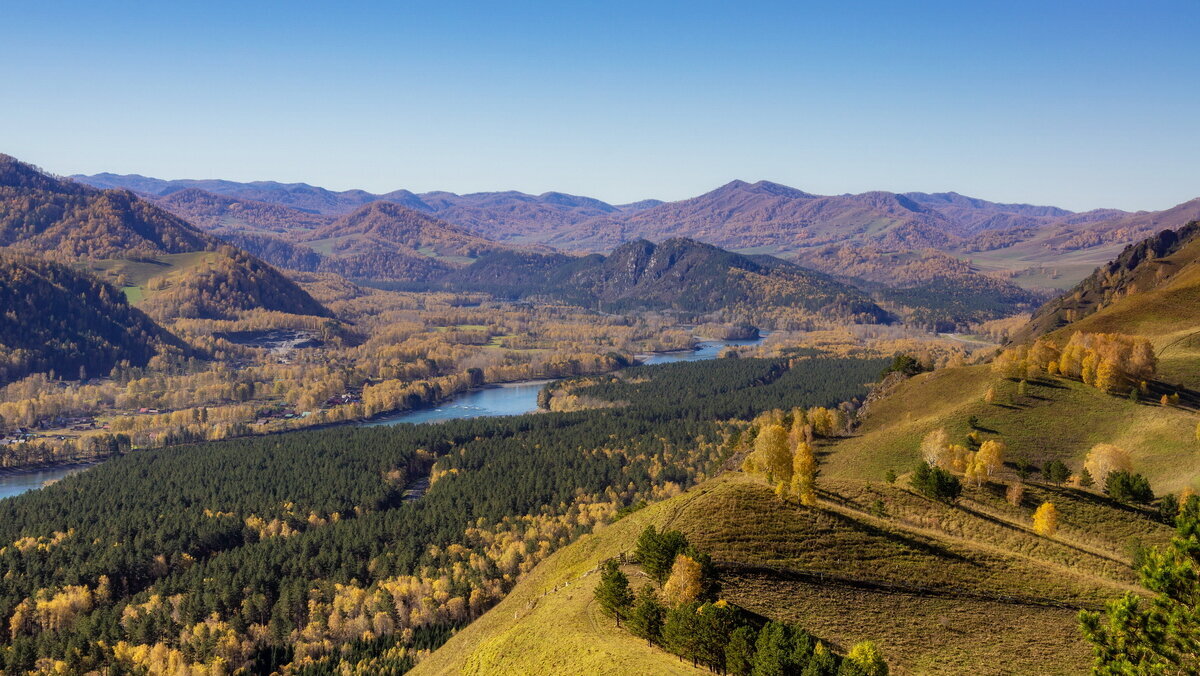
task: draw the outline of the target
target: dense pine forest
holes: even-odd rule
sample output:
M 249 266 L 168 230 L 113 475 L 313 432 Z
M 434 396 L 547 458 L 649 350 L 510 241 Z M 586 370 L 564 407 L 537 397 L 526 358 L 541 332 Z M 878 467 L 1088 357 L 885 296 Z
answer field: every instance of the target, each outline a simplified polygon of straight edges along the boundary
M 366 660 L 366 674 L 401 671 L 445 630 L 470 621 L 502 596 L 520 575 L 551 552 L 632 506 L 672 495 L 713 474 L 738 444 L 741 423 L 718 421 L 749 417 L 765 409 L 835 404 L 863 395 L 884 361 L 811 357 L 799 359 L 733 359 L 635 369 L 628 381 L 593 385 L 594 394 L 629 404 L 600 410 L 459 421 L 437 425 L 315 430 L 131 454 L 0 505 L 0 558 L 9 572 L 0 583 L 0 609 L 11 635 L 1 654 L 8 672 L 60 665 L 71 674 L 105 665 L 132 670 L 188 665 L 214 673 L 243 666 L 260 673 L 288 664 L 320 671 L 347 659 Z M 423 496 L 407 494 L 427 473 L 433 483 Z

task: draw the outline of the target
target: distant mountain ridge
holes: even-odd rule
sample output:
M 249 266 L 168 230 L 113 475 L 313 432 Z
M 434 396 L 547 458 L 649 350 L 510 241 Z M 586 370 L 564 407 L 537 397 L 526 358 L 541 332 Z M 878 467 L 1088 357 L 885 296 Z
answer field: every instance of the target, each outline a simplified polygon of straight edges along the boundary
M 460 194 L 441 191 L 418 194 L 403 189 L 376 195 L 361 190 L 331 191 L 305 184 L 266 182 L 241 183 L 218 180 L 163 180 L 134 175 L 101 174 L 75 177 L 93 186 L 125 188 L 161 198 L 182 190 L 197 188 L 223 195 L 280 205 L 317 215 L 340 216 L 373 201 L 391 202 L 432 215 L 494 241 L 547 244 L 562 249 L 589 252 L 606 251 L 639 237 L 657 241 L 682 235 L 734 250 L 756 250 L 785 255 L 800 255 L 816 246 L 866 244 L 892 250 L 932 248 L 961 255 L 1019 247 L 1022 243 L 1059 252 L 1138 241 L 1168 222 L 1177 228 L 1189 219 L 1172 211 L 1131 213 L 1109 209 L 1078 213 L 1052 206 L 996 203 L 951 192 L 926 193 L 873 191 L 859 194 L 819 195 L 769 181 L 748 182 L 736 180 L 697 197 L 671 202 L 646 200 L 626 205 L 612 205 L 597 199 L 556 192 L 534 195 L 513 191 Z

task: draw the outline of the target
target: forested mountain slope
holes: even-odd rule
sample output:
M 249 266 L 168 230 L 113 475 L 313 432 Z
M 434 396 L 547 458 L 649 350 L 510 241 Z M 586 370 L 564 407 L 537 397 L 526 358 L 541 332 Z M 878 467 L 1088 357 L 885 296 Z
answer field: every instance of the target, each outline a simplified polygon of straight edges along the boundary
M 244 310 L 268 310 L 297 314 L 328 316 L 328 311 L 274 268 L 124 190 L 99 190 L 49 175 L 6 155 L 0 157 L 0 247 L 87 267 L 123 290 L 136 305 L 146 300 L 148 310 L 159 320 L 198 316 L 229 317 Z
M 155 324 L 141 311 L 130 306 L 121 292 L 72 268 L 29 256 L 0 253 L 0 308 L 4 309 L 0 329 L 0 385 L 36 372 L 52 372 L 72 380 L 80 375 L 106 376 L 115 365 L 123 361 L 142 367 L 156 354 L 188 355 L 191 351 L 175 337 Z
M 437 646 L 456 628 L 481 615 L 539 562 L 624 508 L 668 497 L 716 471 L 732 450 L 723 420 L 748 419 L 765 408 L 824 407 L 865 395 L 865 384 L 884 365 L 884 360 L 828 359 L 808 353 L 805 359 L 744 359 L 638 368 L 629 383 L 649 395 L 647 400 L 599 411 L 451 421 L 444 424 L 328 429 L 132 453 L 33 493 L 0 502 L 0 562 L 14 574 L 0 579 L 0 614 L 10 631 L 0 642 L 0 659 L 7 674 L 33 669 L 39 659 L 61 660 L 65 673 L 221 667 L 264 673 L 283 668 L 390 673 L 411 667 L 417 649 Z M 431 486 L 417 499 L 406 499 L 406 488 L 429 476 Z
M 448 275 L 440 282 L 445 288 L 481 290 L 521 297 L 542 295 L 587 305 L 598 305 L 611 311 L 642 308 L 701 313 L 730 309 L 795 308 L 811 314 L 872 323 L 889 321 L 889 316 L 860 291 L 824 275 L 769 256 L 744 256 L 688 239 L 673 239 L 657 244 L 642 239 L 620 246 L 607 256 L 594 255 L 578 258 L 561 255 L 501 254 L 486 256 L 466 268 Z
M 121 190 L 101 191 L 50 176 L 7 155 L 0 155 L 0 245 L 67 261 L 83 258 L 110 258 L 126 255 L 174 254 L 215 248 L 220 242 L 185 222 Z

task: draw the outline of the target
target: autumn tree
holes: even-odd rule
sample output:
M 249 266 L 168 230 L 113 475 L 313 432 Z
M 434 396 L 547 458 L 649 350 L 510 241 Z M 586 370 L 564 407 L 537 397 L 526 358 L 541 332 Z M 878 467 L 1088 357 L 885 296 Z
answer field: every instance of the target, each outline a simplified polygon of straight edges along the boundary
M 845 658 L 856 665 L 858 672 L 864 676 L 886 676 L 889 672 L 888 667 L 878 646 L 872 641 L 866 640 L 855 644 Z
M 815 484 L 816 470 L 816 462 L 811 445 L 802 441 L 796 447 L 793 456 L 793 467 L 791 487 L 791 495 L 797 498 L 801 505 L 808 507 L 815 506 L 816 502 Z
M 1006 501 L 1011 505 L 1019 507 L 1023 500 L 1025 492 L 1024 484 L 1018 481 L 1009 485 L 1006 490 Z
M 1044 502 L 1035 512 L 1033 516 L 1033 528 L 1036 533 L 1045 537 L 1051 537 L 1056 533 L 1058 522 L 1058 511 L 1052 502 Z
M 696 601 L 700 596 L 702 589 L 702 574 L 700 564 L 693 558 L 685 554 L 679 554 L 676 558 L 670 574 L 663 587 L 663 597 L 669 606 L 676 606 Z
M 772 482 L 790 483 L 792 470 L 792 460 L 789 448 L 787 432 L 781 424 L 771 424 L 761 428 L 755 440 L 755 465 L 765 471 Z
M 934 466 L 940 466 L 944 458 L 945 452 L 949 445 L 949 438 L 944 428 L 937 428 L 926 434 L 923 438 L 920 447 L 921 458 L 928 464 Z
M 1125 450 L 1112 444 L 1100 443 L 1091 448 L 1085 460 L 1084 467 L 1093 480 L 1104 482 L 1110 473 L 1116 471 L 1132 471 L 1132 460 L 1129 453 Z

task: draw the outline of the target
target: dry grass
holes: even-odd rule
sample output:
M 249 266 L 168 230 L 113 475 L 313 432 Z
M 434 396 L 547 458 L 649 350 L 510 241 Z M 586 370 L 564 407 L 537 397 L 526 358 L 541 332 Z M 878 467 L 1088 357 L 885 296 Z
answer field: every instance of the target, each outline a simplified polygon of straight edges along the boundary
M 691 667 L 618 629 L 592 603 L 597 568 L 604 559 L 633 551 L 637 536 L 647 524 L 679 529 L 717 560 L 722 572 L 723 596 L 769 618 L 795 620 L 842 649 L 867 638 L 880 641 L 895 673 L 1084 673 L 1090 658 L 1074 624 L 1078 607 L 1094 607 L 1134 586 L 1123 541 L 1133 533 L 1149 542 L 1165 540 L 1167 531 L 1136 510 L 1123 509 L 1099 498 L 1053 487 L 1029 486 L 1027 505 L 1009 506 L 995 488 L 971 491 L 960 507 L 932 502 L 899 487 L 852 480 L 821 480 L 821 507 L 807 510 L 778 500 L 767 486 L 737 472 L 713 479 L 680 496 L 645 509 L 562 550 L 533 571 L 505 601 L 463 631 L 418 667 L 418 673 L 682 673 Z M 1026 527 L 1033 503 L 1050 496 L 1061 506 L 1063 528 L 1053 541 L 1034 534 Z M 637 586 L 638 570 L 626 568 Z M 884 517 L 870 513 L 882 504 Z

